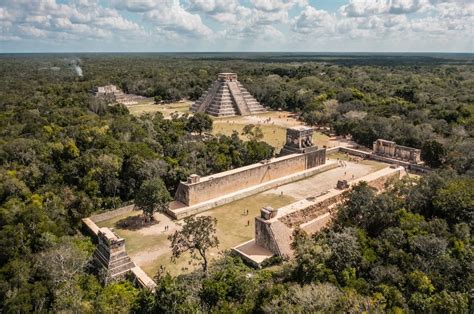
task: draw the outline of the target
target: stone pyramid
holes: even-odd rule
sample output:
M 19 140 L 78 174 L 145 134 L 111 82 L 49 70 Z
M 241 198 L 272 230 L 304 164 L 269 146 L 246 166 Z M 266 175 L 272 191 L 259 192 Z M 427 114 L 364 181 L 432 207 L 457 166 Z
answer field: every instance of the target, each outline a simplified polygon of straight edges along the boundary
M 237 79 L 237 73 L 219 73 L 217 79 L 209 88 L 191 107 L 191 111 L 196 112 L 204 112 L 211 115 L 220 117 L 221 116 L 248 115 L 265 112 L 265 108 L 247 91 Z
M 105 284 L 115 280 L 124 278 L 126 275 L 135 265 L 125 251 L 125 240 L 117 235 L 111 230 L 108 228 L 104 227 L 99 229 L 98 234 L 98 245 L 93 255 L 96 265 L 99 269 L 103 269 L 105 272 Z

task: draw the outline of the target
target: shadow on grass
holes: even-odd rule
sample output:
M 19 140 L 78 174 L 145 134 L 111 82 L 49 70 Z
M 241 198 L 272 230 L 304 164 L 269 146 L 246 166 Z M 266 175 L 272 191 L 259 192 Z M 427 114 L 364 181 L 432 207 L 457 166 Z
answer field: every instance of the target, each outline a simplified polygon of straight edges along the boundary
M 154 219 L 153 219 L 149 221 L 146 221 L 144 216 L 140 215 L 133 215 L 135 216 L 130 216 L 120 220 L 115 223 L 115 227 L 122 229 L 134 231 L 142 228 L 151 226 L 159 223 L 160 222 Z

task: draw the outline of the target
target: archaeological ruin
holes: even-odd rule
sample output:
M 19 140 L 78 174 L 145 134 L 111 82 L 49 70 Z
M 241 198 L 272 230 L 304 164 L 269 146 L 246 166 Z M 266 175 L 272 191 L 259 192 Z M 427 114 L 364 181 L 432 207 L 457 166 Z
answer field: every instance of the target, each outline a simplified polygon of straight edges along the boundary
M 104 99 L 111 102 L 116 102 L 125 105 L 131 105 L 138 104 L 138 101 L 145 99 L 145 97 L 137 95 L 131 94 L 126 94 L 122 91 L 115 85 L 106 85 L 104 86 L 97 86 L 92 89 L 92 94 L 96 97 Z
M 373 153 L 380 156 L 406 161 L 412 163 L 417 164 L 421 162 L 421 150 L 409 147 L 398 145 L 395 142 L 381 139 L 377 139 L 373 144 Z
M 237 73 L 219 73 L 217 79 L 201 97 L 191 105 L 191 111 L 196 112 L 204 112 L 210 115 L 218 117 L 224 116 L 247 115 L 261 113 L 266 111 L 264 107 L 249 93 L 237 79 Z
M 180 182 L 173 202 L 170 206 L 169 214 L 177 219 L 183 218 L 183 215 L 189 215 L 248 196 L 273 187 L 290 182 L 331 169 L 338 166 L 333 162 L 326 165 L 326 148 L 319 149 L 312 142 L 313 129 L 305 127 L 296 127 L 287 129 L 288 134 L 283 156 L 262 161 L 258 163 L 203 177 L 194 174 L 189 177 L 186 182 Z
M 109 228 L 100 228 L 98 231 L 98 244 L 94 254 L 94 258 L 99 270 L 103 270 L 106 283 L 123 278 L 135 265 L 127 254 L 125 248 L 125 240 L 117 235 Z
M 319 195 L 301 200 L 295 202 L 286 206 L 276 209 L 269 207 L 262 208 L 260 216 L 255 217 L 255 239 L 243 243 L 233 248 L 233 252 L 241 257 L 249 263 L 259 268 L 265 261 L 273 256 L 277 256 L 283 258 L 291 258 L 293 254 L 291 246 L 293 231 L 297 228 L 303 229 L 310 234 L 314 233 L 320 230 L 328 224 L 335 213 L 337 205 L 343 201 L 349 188 L 359 182 L 364 181 L 377 190 L 383 190 L 386 182 L 393 180 L 398 180 L 406 174 L 404 168 L 400 166 L 390 166 L 360 178 L 341 184 Z

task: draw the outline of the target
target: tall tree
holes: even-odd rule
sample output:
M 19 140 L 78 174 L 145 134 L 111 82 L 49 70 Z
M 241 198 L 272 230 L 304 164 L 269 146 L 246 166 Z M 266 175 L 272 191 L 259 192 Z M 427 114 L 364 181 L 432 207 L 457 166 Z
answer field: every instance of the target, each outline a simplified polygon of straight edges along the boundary
M 447 152 L 444 146 L 440 143 L 434 140 L 428 141 L 423 144 L 421 151 L 421 156 L 422 160 L 426 162 L 430 167 L 437 168 L 441 166 L 445 161 Z
M 163 181 L 159 178 L 144 181 L 140 187 L 135 197 L 135 206 L 142 210 L 146 220 L 149 221 L 153 219 L 153 215 L 155 211 L 161 212 L 165 212 L 168 208 L 168 204 L 171 199 L 171 197 Z
M 210 116 L 204 113 L 197 112 L 199 113 L 195 113 L 192 117 L 190 117 L 186 125 L 186 130 L 190 132 L 196 132 L 200 134 L 200 135 L 204 132 L 208 131 L 208 132 L 212 130 L 213 126 L 213 122 Z
M 167 238 L 171 241 L 172 257 L 174 259 L 179 258 L 183 253 L 188 252 L 190 253 L 192 258 L 196 260 L 201 260 L 204 276 L 207 276 L 208 266 L 208 259 L 207 254 L 208 250 L 218 246 L 219 241 L 216 235 L 215 236 L 216 230 L 217 219 L 209 216 L 196 217 L 192 216 L 184 219 L 185 224 L 181 230 L 176 232 Z

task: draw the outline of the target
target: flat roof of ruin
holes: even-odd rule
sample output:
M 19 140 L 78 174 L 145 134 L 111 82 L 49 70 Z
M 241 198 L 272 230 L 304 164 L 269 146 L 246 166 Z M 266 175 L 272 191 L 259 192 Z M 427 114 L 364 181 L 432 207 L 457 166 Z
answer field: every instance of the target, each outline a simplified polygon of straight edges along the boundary
M 313 128 L 312 127 L 304 126 L 293 126 L 295 127 L 290 127 L 287 129 L 292 130 L 298 131 L 309 130 L 313 130 Z
M 120 239 L 110 228 L 106 227 L 103 227 L 99 229 L 101 233 L 103 233 L 106 237 L 108 239 Z

